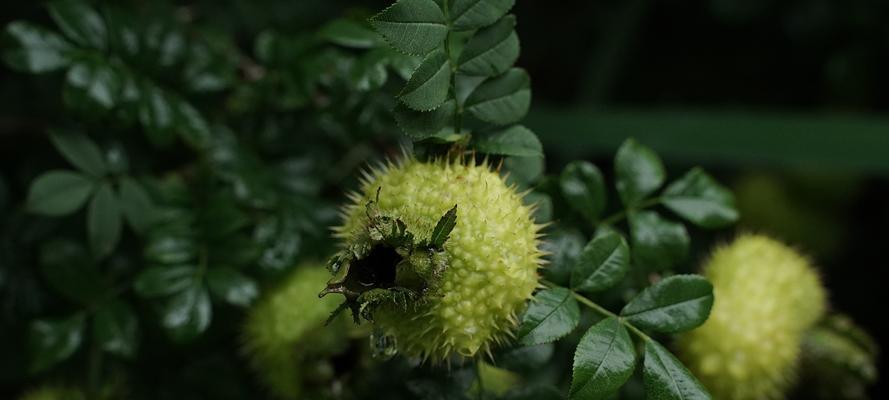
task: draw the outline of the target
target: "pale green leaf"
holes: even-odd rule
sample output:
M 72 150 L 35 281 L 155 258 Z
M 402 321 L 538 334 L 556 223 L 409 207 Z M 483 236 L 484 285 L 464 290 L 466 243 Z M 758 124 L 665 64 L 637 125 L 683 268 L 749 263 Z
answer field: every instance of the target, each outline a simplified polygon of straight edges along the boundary
M 460 72 L 467 75 L 488 76 L 495 76 L 504 72 L 512 66 L 518 58 L 520 49 L 518 36 L 514 30 L 515 22 L 515 16 L 509 15 L 492 25 L 478 31 L 466 44 L 460 56 L 458 63 Z
M 444 51 L 440 49 L 428 54 L 399 94 L 399 100 L 413 110 L 422 111 L 432 110 L 439 106 L 447 99 L 451 77 L 451 70 L 448 58 Z
M 370 19 L 371 24 L 394 48 L 405 53 L 417 55 L 424 55 L 441 45 L 448 31 L 444 15 L 435 0 L 400 0 Z
M 524 117 L 530 107 L 531 97 L 530 79 L 525 71 L 519 68 L 512 68 L 502 75 L 487 80 L 477 87 L 468 97 L 464 105 L 465 109 L 481 120 L 492 124 L 505 125 L 516 122 Z

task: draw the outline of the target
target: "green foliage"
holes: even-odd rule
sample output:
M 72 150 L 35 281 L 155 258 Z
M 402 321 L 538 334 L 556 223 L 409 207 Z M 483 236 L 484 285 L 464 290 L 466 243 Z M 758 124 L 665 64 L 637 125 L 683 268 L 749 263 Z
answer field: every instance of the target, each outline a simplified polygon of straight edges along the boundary
M 202 6 L 179 8 L 141 5 L 127 8 L 69 0 L 47 3 L 45 14 L 52 27 L 19 20 L 6 25 L 2 58 L 55 113 L 40 130 L 49 145 L 25 156 L 35 160 L 0 178 L 0 295 L 9 309 L 0 321 L 4 341 L 3 354 L 14 354 L 22 344 L 22 372 L 2 378 L 15 384 L 64 377 L 93 395 L 119 378 L 133 399 L 178 398 L 264 398 L 266 394 L 244 370 L 239 332 L 244 312 L 299 263 L 326 258 L 336 251 L 327 229 L 337 219 L 334 207 L 356 183 L 351 177 L 371 160 L 399 156 L 399 143 L 420 159 L 481 155 L 497 167 L 510 183 L 528 191 L 524 202 L 535 205 L 535 222 L 545 226 L 541 249 L 549 254 L 540 288 L 517 319 L 515 338 L 492 350 L 494 366 L 517 376 L 520 386 L 500 393 L 503 383 L 477 365 L 454 365 L 452 369 L 395 358 L 370 359 L 372 351 L 387 350 L 387 335 L 375 332 L 371 351 L 360 327 L 340 357 L 305 366 L 307 379 L 323 389 L 312 398 L 406 398 L 593 399 L 628 398 L 681 399 L 711 398 L 706 391 L 664 345 L 671 334 L 692 329 L 705 321 L 714 301 L 712 286 L 701 276 L 688 275 L 693 247 L 686 223 L 705 230 L 727 227 L 739 218 L 732 193 L 697 167 L 673 180 L 655 151 L 630 138 L 618 149 L 612 171 L 578 159 L 554 174 L 545 174 L 544 149 L 536 135 L 521 123 L 531 105 L 531 78 L 516 64 L 520 51 L 512 0 L 401 0 L 365 21 L 371 10 L 355 10 L 345 18 L 304 26 L 257 31 L 212 21 Z M 428 241 L 416 242 L 398 221 L 384 221 L 386 244 L 400 249 L 440 251 L 460 220 L 461 203 L 439 218 Z M 856 348 L 864 359 L 868 352 L 848 334 L 810 338 L 814 360 L 844 363 L 826 344 Z M 364 315 L 383 300 L 415 301 L 416 293 L 389 287 L 364 291 L 356 313 Z M 398 276 L 398 283 L 417 291 L 427 290 L 410 277 Z M 307 333 L 308 340 L 323 343 L 330 337 L 323 330 Z M 868 380 L 867 363 L 859 363 L 854 380 Z M 33 292 L 25 302 L 11 288 Z M 391 136 L 400 127 L 406 138 Z M 632 376 L 641 362 L 641 379 Z

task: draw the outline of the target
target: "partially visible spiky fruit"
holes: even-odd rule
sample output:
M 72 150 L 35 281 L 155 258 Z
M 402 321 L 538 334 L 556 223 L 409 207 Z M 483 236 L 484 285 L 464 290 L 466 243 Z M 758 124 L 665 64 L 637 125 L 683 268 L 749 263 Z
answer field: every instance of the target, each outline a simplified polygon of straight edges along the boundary
M 537 284 L 542 253 L 538 248 L 538 227 L 532 219 L 533 208 L 523 204 L 521 195 L 485 163 L 440 160 L 428 162 L 407 159 L 396 165 L 391 164 L 366 174 L 360 194 L 354 193 L 344 211 L 344 224 L 335 230 L 346 248 L 332 262 L 333 272 L 343 275 L 343 271 L 356 276 L 350 286 L 349 277 L 341 276 L 333 280 L 329 290 L 346 294 L 354 309 L 373 321 L 375 330 L 393 338 L 398 352 L 439 361 L 455 354 L 470 357 L 511 335 L 516 323 L 516 315 L 525 305 Z M 437 230 L 448 239 L 432 234 Z M 449 224 L 456 216 L 456 225 Z
M 796 374 L 802 334 L 823 315 L 825 308 L 825 291 L 818 276 L 806 258 L 784 244 L 760 235 L 742 235 L 734 243 L 717 249 L 705 266 L 703 272 L 713 284 L 715 300 L 709 319 L 700 327 L 681 336 L 678 341 L 681 357 L 718 400 L 758 400 L 781 399 Z
M 320 265 L 306 265 L 297 268 L 280 285 L 270 292 L 249 312 L 244 329 L 245 351 L 257 376 L 275 396 L 284 399 L 298 399 L 304 396 L 306 381 L 329 372 L 330 368 L 326 366 L 324 358 L 339 351 L 345 344 L 347 338 L 345 329 L 323 329 L 325 322 L 338 305 L 337 300 L 330 298 L 319 299 L 317 293 L 324 288 L 330 274 Z M 346 321 L 339 319 L 331 322 L 341 325 Z
M 868 386 L 876 382 L 878 377 L 877 362 L 879 348 L 871 336 L 847 317 L 842 315 L 832 315 L 822 320 L 815 328 L 808 330 L 804 336 L 802 350 L 802 364 L 801 391 L 806 398 L 829 400 L 859 400 L 868 399 Z
M 85 400 L 84 394 L 80 391 L 76 389 L 60 387 L 44 386 L 25 393 L 19 400 Z

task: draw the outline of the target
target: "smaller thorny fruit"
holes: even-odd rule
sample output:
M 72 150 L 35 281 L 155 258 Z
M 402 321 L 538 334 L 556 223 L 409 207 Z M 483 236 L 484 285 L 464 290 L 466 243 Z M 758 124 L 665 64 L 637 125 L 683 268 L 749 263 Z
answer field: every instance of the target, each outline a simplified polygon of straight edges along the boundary
M 796 377 L 803 333 L 821 318 L 826 307 L 826 294 L 818 276 L 808 259 L 787 246 L 767 237 L 756 235 L 742 235 L 730 245 L 717 249 L 704 267 L 704 274 L 712 282 L 716 299 L 710 317 L 702 326 L 679 337 L 680 354 L 689 367 L 717 399 L 744 400 L 781 399 Z

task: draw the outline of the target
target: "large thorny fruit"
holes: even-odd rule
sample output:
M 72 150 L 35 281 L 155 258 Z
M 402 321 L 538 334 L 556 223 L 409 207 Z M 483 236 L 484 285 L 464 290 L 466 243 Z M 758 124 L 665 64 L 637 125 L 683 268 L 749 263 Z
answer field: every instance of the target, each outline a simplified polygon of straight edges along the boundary
M 825 293 L 818 276 L 807 259 L 785 245 L 766 237 L 755 235 L 743 235 L 732 244 L 717 249 L 704 268 L 704 273 L 714 285 L 715 302 L 709 318 L 705 324 L 679 338 L 680 353 L 690 368 L 713 394 L 714 398 L 726 400 L 756 400 L 781 399 L 796 374 L 802 336 L 823 314 L 825 309 Z
M 325 293 L 343 293 L 354 316 L 373 321 L 377 342 L 408 355 L 440 361 L 456 354 L 469 358 L 511 335 L 516 323 L 516 318 L 537 285 L 542 253 L 538 248 L 538 226 L 532 220 L 533 207 L 524 205 L 520 194 L 485 163 L 478 165 L 473 161 L 445 161 L 422 162 L 409 158 L 396 165 L 390 164 L 366 174 L 360 193 L 354 193 L 344 211 L 344 224 L 335 230 L 345 247 L 331 262 L 332 278 Z
M 340 351 L 346 344 L 346 325 L 341 329 L 323 330 L 325 322 L 338 303 L 332 298 L 318 299 L 317 294 L 324 286 L 330 275 L 321 265 L 300 266 L 277 287 L 266 295 L 249 313 L 244 330 L 245 352 L 257 376 L 278 399 L 298 399 L 308 397 L 313 382 L 322 383 L 331 378 L 332 368 L 326 358 Z M 340 319 L 332 322 L 336 324 L 348 323 Z

